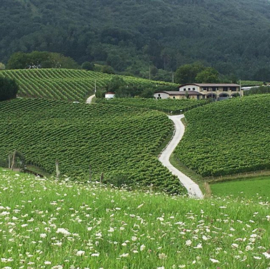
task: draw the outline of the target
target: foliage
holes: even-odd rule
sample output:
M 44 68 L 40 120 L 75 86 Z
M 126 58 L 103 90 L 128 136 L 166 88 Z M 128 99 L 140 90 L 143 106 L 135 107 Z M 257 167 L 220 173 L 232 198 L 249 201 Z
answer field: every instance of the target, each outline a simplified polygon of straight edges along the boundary
M 186 111 L 193 108 L 204 105 L 210 102 L 210 100 L 206 100 L 178 99 L 167 99 L 133 98 L 114 98 L 116 99 L 108 100 L 97 100 L 98 103 L 101 103 L 111 105 L 120 105 L 138 107 L 157 110 L 165 112 L 171 114 L 181 114 Z
M 88 62 L 84 62 L 81 67 L 82 69 L 89 70 L 94 70 L 95 65 L 93 64 L 95 63 Z
M 4 64 L 0 62 L 0 70 L 4 70 L 5 69 L 5 65 Z
M 244 91 L 244 95 L 247 96 L 257 94 L 269 94 L 270 92 L 270 86 L 259 86 L 261 87 L 252 88 L 249 90 Z
M 50 173 L 55 173 L 55 160 L 59 160 L 60 173 L 76 179 L 89 179 L 89 165 L 91 165 L 92 180 L 99 180 L 102 172 L 104 174 L 103 183 L 118 184 L 117 179 L 119 175 L 125 179 L 123 183 L 128 185 L 132 188 L 148 188 L 152 184 L 152 189 L 172 193 L 182 193 L 183 189 L 177 177 L 173 176 L 158 160 L 155 155 L 163 143 L 172 133 L 173 125 L 164 113 L 154 111 L 122 106 L 88 105 L 75 104 L 37 99 L 17 99 L 10 102 L 2 102 L 0 108 L 0 156 L 4 156 L 15 149 L 25 156 L 26 163 L 35 165 Z
M 219 81 L 219 75 L 218 71 L 213 68 L 209 67 L 203 70 L 196 75 L 195 80 L 198 83 L 218 83 Z
M 36 68 L 63 68 L 74 69 L 78 68 L 78 64 L 72 59 L 70 57 L 66 57 L 58 53 L 52 53 L 44 51 L 40 52 L 38 51 L 34 51 L 30 53 L 25 53 L 19 52 L 12 54 L 7 64 L 7 69 L 22 69 L 29 68 L 27 69 Z
M 15 80 L 13 79 L 2 77 L 0 75 L 0 101 L 2 101 L 16 98 L 16 95 L 19 89 L 19 87 Z
M 47 99 L 64 100 L 84 102 L 90 95 L 94 93 L 95 86 L 96 84 L 97 91 L 96 96 L 102 96 L 104 92 L 109 89 L 107 87 L 114 75 L 91 71 L 64 69 L 29 69 L 25 70 L 6 70 L 0 72 L 0 77 L 5 76 L 16 80 L 20 87 L 18 94 L 18 96 L 25 97 L 43 98 Z M 120 76 L 124 80 L 126 85 L 129 86 L 129 90 L 133 89 L 138 89 L 141 91 L 145 88 L 154 88 L 158 91 L 160 86 L 162 90 L 164 87 L 174 89 L 177 85 L 172 83 L 168 83 L 157 81 L 153 81 L 134 77 Z M 136 95 L 138 91 L 134 91 L 131 95 Z
M 196 63 L 192 64 L 189 64 L 183 65 L 178 68 L 175 73 L 175 82 L 182 84 L 189 83 L 194 83 L 198 74 L 204 70 L 205 70 L 205 67 L 200 63 Z
M 69 181 L 65 182 L 53 181 L 27 175 L 0 170 L 1 214 L 0 213 L 1 235 L 5 240 L 5 247 L 2 248 L 0 264 L 1 268 L 18 268 L 25 264 L 29 267 L 42 268 L 149 268 L 218 268 L 243 269 L 248 267 L 253 268 L 269 268 L 269 263 L 268 255 L 270 230 L 269 220 L 269 203 L 263 200 L 258 201 L 230 198 L 198 200 L 159 194 L 151 192 L 147 193 L 113 189 L 97 184 L 75 184 Z
M 270 118 L 268 117 L 270 97 L 269 95 L 255 95 L 253 96 L 233 99 L 214 103 L 188 111 L 185 115 L 188 124 L 183 139 L 176 149 L 176 155 L 186 166 L 203 176 L 216 176 L 233 174 L 259 170 L 270 169 L 270 151 L 269 134 Z
M 176 70 L 179 66 L 199 60 L 203 62 L 208 66 L 212 66 L 222 74 L 227 75 L 235 74 L 240 79 L 252 79 L 261 68 L 268 68 L 268 59 L 270 55 L 270 39 L 268 10 L 270 6 L 269 1 L 263 0 L 258 1 L 250 0 L 241 1 L 237 0 L 214 0 L 140 1 L 120 0 L 112 1 L 105 0 L 97 1 L 72 0 L 60 1 L 46 0 L 16 1 L 2 0 L 0 13 L 1 23 L 0 58 L 5 64 L 14 52 L 48 51 L 60 53 L 73 58 L 80 64 L 86 61 L 110 65 L 118 72 L 127 72 L 148 78 L 149 67 L 155 67 L 160 71 L 152 79 L 169 79 L 171 72 Z

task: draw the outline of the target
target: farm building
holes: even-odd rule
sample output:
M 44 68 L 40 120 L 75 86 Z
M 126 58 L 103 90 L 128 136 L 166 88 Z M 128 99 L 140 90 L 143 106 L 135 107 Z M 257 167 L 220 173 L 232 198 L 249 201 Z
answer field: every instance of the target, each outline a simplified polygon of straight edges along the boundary
M 157 99 L 169 99 L 167 98 L 174 99 L 203 99 L 204 97 L 204 95 L 198 92 L 194 91 L 188 91 L 184 92 L 176 91 L 166 91 L 162 92 L 158 92 L 154 94 L 154 98 Z
M 105 97 L 106 99 L 110 99 L 115 98 L 115 94 L 111 92 L 107 92 L 106 94 L 105 92 Z
M 231 84 L 211 83 L 194 83 L 190 84 L 184 84 L 179 86 L 179 90 L 180 92 L 193 91 L 198 92 L 204 95 L 206 97 L 204 98 L 224 99 L 240 95 L 243 95 L 243 92 L 241 88 L 240 90 L 240 86 L 241 85 L 229 83 Z
M 240 90 L 240 85 L 236 84 L 229 84 L 197 83 L 193 83 L 191 84 L 184 84 L 179 86 L 179 91 L 174 91 L 158 92 L 154 94 L 154 98 L 159 99 L 165 99 L 169 98 L 174 99 L 202 99 L 211 98 L 221 100 L 240 95 L 243 96 L 243 89 Z

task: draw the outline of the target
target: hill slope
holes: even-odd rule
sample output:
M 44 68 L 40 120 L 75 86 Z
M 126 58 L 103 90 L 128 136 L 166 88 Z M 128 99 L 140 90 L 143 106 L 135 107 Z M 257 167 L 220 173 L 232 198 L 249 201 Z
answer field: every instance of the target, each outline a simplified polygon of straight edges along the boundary
M 63 100 L 85 102 L 87 97 L 94 93 L 95 86 L 98 91 L 109 84 L 114 75 L 111 75 L 99 72 L 81 70 L 63 69 L 22 69 L 20 70 L 4 70 L 0 71 L 0 76 L 11 78 L 16 80 L 20 87 L 18 94 L 19 97 L 44 98 L 44 99 Z M 129 85 L 143 87 L 156 87 L 159 85 L 166 85 L 173 89 L 178 85 L 176 84 L 149 80 L 128 76 L 119 76 Z
M 171 137 L 173 128 L 171 121 L 161 112 L 122 106 L 86 105 L 66 103 L 57 101 L 26 99 L 17 99 L 0 103 L 0 159 L 8 156 L 12 152 L 16 150 L 23 154 L 27 164 L 33 164 L 52 174 L 55 172 L 55 161 L 58 160 L 61 174 L 80 180 L 90 180 L 89 169 L 91 165 L 91 180 L 100 180 L 104 183 L 111 183 L 118 186 L 125 184 L 133 188 L 150 188 L 171 193 L 181 193 L 185 192 L 177 177 L 173 176 L 158 160 L 156 156 L 162 149 L 164 142 Z
M 0 213 L 1 230 L 0 235 L 2 239 L 0 264 L 1 268 L 18 268 L 25 264 L 29 267 L 40 268 L 123 268 L 141 269 L 158 268 L 189 268 L 208 269 L 225 268 L 235 269 L 254 268 L 266 268 L 270 266 L 268 250 L 269 246 L 270 226 L 269 205 L 266 201 L 234 200 L 227 198 L 219 199 L 195 200 L 152 193 L 130 192 L 85 184 L 78 185 L 71 182 L 60 182 L 44 180 L 26 175 L 11 173 L 0 170 L 0 190 L 1 194 Z
M 270 52 L 270 29 L 269 25 L 270 17 L 269 13 L 270 3 L 266 0 L 226 0 L 167 0 L 153 1 L 111 0 L 91 1 L 79 0 L 75 2 L 70 0 L 47 1 L 35 0 L 2 0 L 0 15 L 0 61 L 6 61 L 11 54 L 16 51 L 29 52 L 33 50 L 43 50 L 59 52 L 72 57 L 81 63 L 86 60 L 103 61 L 120 71 L 124 70 L 143 75 L 148 72 L 149 62 L 159 68 L 163 68 L 170 71 L 182 64 L 193 61 L 200 60 L 217 68 L 221 73 L 228 74 L 235 72 L 243 79 L 252 77 L 259 68 L 268 67 Z
M 270 122 L 269 113 L 270 95 L 258 95 L 253 96 L 228 100 L 214 103 L 186 112 L 187 127 L 183 139 L 176 149 L 176 154 L 180 161 L 203 176 L 212 176 L 225 175 L 259 170 L 270 169 Z

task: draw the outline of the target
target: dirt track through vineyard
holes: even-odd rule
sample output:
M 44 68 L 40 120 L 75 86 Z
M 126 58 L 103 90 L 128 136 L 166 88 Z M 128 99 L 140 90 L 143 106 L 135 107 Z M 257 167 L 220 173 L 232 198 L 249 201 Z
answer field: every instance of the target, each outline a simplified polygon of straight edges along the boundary
M 174 134 L 172 139 L 160 155 L 159 160 L 162 164 L 168 168 L 172 173 L 178 177 L 180 181 L 187 190 L 190 197 L 195 198 L 202 199 L 203 195 L 198 185 L 188 177 L 180 171 L 175 168 L 170 162 L 169 159 L 174 150 L 182 138 L 183 134 L 184 134 L 185 128 L 181 120 L 185 116 L 183 115 L 178 115 L 174 116 L 169 116 L 169 120 L 170 119 L 174 122 L 175 130 Z

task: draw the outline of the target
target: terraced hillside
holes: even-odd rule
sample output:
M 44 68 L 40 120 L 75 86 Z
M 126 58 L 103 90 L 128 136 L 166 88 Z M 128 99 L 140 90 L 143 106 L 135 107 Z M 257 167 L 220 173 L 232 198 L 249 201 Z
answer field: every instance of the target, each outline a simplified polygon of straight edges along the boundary
M 96 82 L 97 91 L 98 90 L 107 85 L 114 75 L 91 71 L 66 69 L 24 69 L 22 70 L 14 70 L 0 71 L 0 76 L 4 76 L 15 79 L 20 86 L 20 90 L 17 96 L 25 97 L 50 99 L 59 100 L 64 100 L 84 102 L 89 95 L 93 94 Z M 122 76 L 122 77 L 128 84 L 144 86 L 163 84 L 175 86 L 176 84 L 148 80 L 134 77 Z
M 178 179 L 170 174 L 159 162 L 156 156 L 162 146 L 163 142 L 171 136 L 173 127 L 166 115 L 160 112 L 121 106 L 87 105 L 37 99 L 18 99 L 0 103 L 0 156 L 6 156 L 14 150 L 21 152 L 26 159 L 26 163 L 32 163 L 50 173 L 55 173 L 55 161 L 59 160 L 61 174 L 66 175 L 74 179 L 89 179 L 89 168 L 91 164 L 91 180 L 98 180 L 104 172 L 102 182 L 118 185 L 125 184 L 132 186 L 140 185 L 148 188 L 151 184 L 153 189 L 175 193 L 181 193 L 183 189 Z
M 176 154 L 179 160 L 187 166 L 203 176 L 215 176 L 233 174 L 251 171 L 270 169 L 270 119 L 269 115 L 270 95 L 253 96 L 228 100 L 214 103 L 194 109 L 185 113 L 187 123 L 187 127 L 183 139 L 176 149 Z
M 141 107 L 163 111 L 167 113 L 174 114 L 181 114 L 186 111 L 193 108 L 200 106 L 201 106 L 210 102 L 210 100 L 199 100 L 185 99 L 181 100 L 173 99 L 162 99 L 158 100 L 147 98 L 117 98 L 108 100 L 104 99 L 97 99 L 96 102 L 101 103 L 113 105 L 119 105 L 119 104 L 127 106 Z

